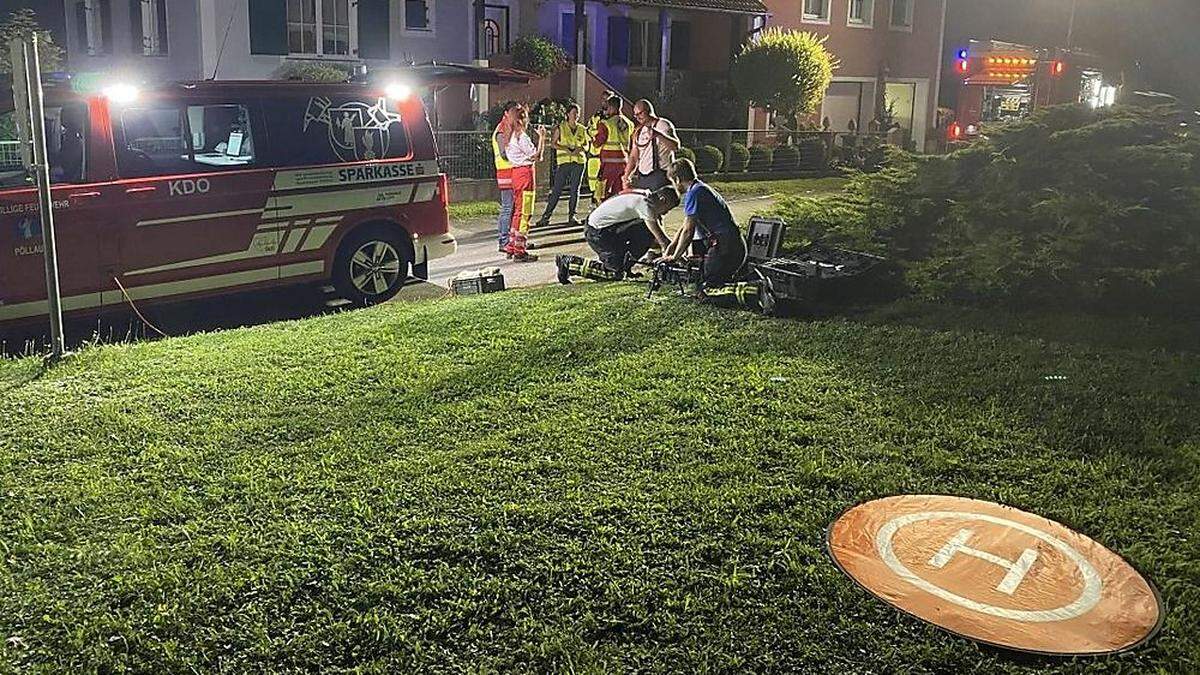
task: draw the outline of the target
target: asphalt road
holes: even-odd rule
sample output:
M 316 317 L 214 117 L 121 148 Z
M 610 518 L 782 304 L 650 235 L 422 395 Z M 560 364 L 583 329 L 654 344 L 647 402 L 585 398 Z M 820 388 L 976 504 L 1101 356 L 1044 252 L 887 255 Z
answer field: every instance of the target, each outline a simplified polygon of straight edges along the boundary
M 546 227 L 533 226 L 529 237 L 536 247 L 532 252 L 541 258 L 535 263 L 518 263 L 507 260 L 497 249 L 496 217 L 479 218 L 453 223 L 451 229 L 458 242 L 458 249 L 455 255 L 430 262 L 430 282 L 447 288 L 451 278 L 462 272 L 488 267 L 499 267 L 504 275 L 506 288 L 535 286 L 555 281 L 556 274 L 554 260 L 556 254 L 574 254 L 592 258 L 593 253 L 585 243 L 582 226 L 572 227 L 566 224 L 565 204 L 560 204 L 558 216 Z M 769 208 L 773 203 L 771 197 L 754 197 L 729 201 L 734 216 L 743 229 L 753 213 Z M 665 218 L 665 229 L 669 235 L 682 225 L 683 217 L 680 209 L 676 209 Z M 407 288 L 400 296 L 411 291 Z

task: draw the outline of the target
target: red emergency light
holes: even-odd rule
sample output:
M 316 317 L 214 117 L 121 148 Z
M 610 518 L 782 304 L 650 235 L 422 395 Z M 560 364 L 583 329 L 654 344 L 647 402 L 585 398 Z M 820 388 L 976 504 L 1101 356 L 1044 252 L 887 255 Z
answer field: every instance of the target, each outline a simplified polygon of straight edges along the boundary
M 963 74 L 969 73 L 969 62 L 965 59 L 960 59 L 957 64 L 958 71 Z
M 949 130 L 949 138 L 952 140 L 957 140 L 962 138 L 963 132 L 963 127 L 957 122 L 955 122 L 950 125 Z
M 1051 68 L 1051 73 L 1055 76 L 1061 76 L 1065 72 L 1066 68 L 1066 64 L 1061 60 L 1057 60 L 1052 63 Z

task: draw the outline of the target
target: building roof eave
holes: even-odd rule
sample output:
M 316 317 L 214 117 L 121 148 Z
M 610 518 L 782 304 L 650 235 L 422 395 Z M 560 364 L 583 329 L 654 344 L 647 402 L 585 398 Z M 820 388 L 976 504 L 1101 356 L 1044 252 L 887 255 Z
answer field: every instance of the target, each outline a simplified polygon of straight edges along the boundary
M 765 15 L 770 12 L 761 0 L 611 0 L 611 4 L 618 4 L 626 6 L 675 10 L 686 10 L 747 15 Z

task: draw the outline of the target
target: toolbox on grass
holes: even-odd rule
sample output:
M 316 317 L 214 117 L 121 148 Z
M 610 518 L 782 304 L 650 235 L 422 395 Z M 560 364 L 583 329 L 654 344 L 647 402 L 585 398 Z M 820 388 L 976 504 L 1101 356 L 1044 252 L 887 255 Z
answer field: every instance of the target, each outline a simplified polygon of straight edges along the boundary
M 477 270 L 465 271 L 452 278 L 450 286 L 454 295 L 472 295 L 490 293 L 505 290 L 504 278 L 498 267 L 490 267 Z

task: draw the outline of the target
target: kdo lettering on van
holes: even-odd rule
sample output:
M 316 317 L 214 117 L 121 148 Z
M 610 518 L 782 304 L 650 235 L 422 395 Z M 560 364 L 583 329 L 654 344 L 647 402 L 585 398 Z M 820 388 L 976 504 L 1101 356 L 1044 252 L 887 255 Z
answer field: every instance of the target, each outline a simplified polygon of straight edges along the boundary
M 171 196 L 183 196 L 200 193 L 207 193 L 210 189 L 210 183 L 208 179 L 201 178 L 199 179 L 182 179 L 169 182 L 169 191 Z
M 374 181 L 424 175 L 424 166 L 418 163 L 407 163 L 403 164 L 383 164 L 340 169 L 338 173 L 339 182 L 351 182 Z

